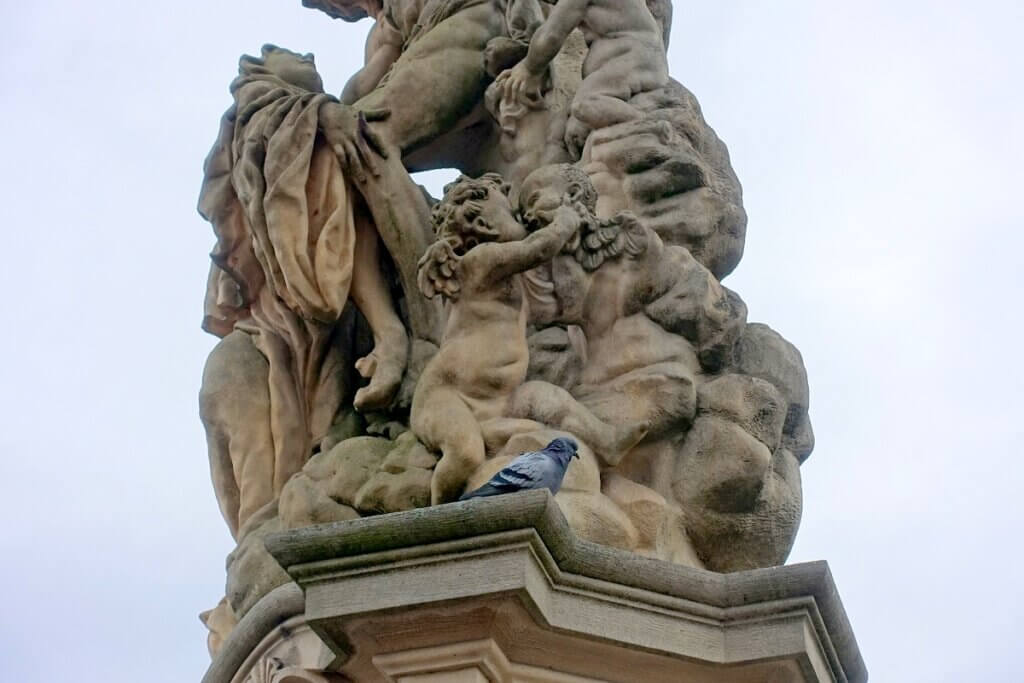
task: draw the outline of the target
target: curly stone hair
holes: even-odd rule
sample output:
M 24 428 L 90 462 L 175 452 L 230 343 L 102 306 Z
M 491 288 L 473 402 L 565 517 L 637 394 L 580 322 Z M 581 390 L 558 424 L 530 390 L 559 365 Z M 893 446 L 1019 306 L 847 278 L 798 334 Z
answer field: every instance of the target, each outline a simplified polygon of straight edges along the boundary
M 570 186 L 573 186 L 578 189 L 579 193 L 575 200 L 579 203 L 591 213 L 595 212 L 598 198 L 598 194 L 588 174 L 575 164 L 557 164 L 558 171 Z
M 460 288 L 458 277 L 458 263 L 464 254 L 480 243 L 494 241 L 499 234 L 482 217 L 482 207 L 479 202 L 484 199 L 493 191 L 508 196 L 510 187 L 499 174 L 489 173 L 475 179 L 463 175 L 445 187 L 444 198 L 433 207 L 431 219 L 437 239 L 425 252 L 418 265 L 418 285 L 422 293 L 430 299 L 439 294 L 453 300 L 457 299 Z
M 449 241 L 458 254 L 463 254 L 481 241 L 492 241 L 498 234 L 481 217 L 482 208 L 479 202 L 487 197 L 491 191 L 496 191 L 508 196 L 511 187 L 498 173 L 488 173 L 476 179 L 463 176 L 446 186 L 443 199 L 432 208 L 432 223 L 438 240 Z

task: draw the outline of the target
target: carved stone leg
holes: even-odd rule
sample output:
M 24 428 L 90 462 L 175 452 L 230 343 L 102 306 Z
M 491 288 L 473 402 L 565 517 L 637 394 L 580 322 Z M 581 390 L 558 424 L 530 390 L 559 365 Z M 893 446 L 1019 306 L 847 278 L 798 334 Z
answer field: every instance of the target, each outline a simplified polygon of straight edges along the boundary
M 536 420 L 553 428 L 569 432 L 587 442 L 606 463 L 612 465 L 616 464 L 628 450 L 637 444 L 647 432 L 647 423 L 643 421 L 630 422 L 622 425 L 615 425 L 602 421 L 564 389 L 550 383 L 539 381 L 531 381 L 521 385 L 513 397 L 511 409 L 514 417 Z
M 219 505 L 233 536 L 237 537 L 238 530 L 248 517 L 273 499 L 274 462 L 273 439 L 270 433 L 270 399 L 268 385 L 269 364 L 253 343 L 250 336 L 244 332 L 234 331 L 226 336 L 212 351 L 206 363 L 200 395 L 200 415 L 206 431 L 212 478 Z
M 370 355 L 356 361 L 355 366 L 360 375 L 370 379 L 370 384 L 357 392 L 354 399 L 355 409 L 365 412 L 387 407 L 399 388 L 408 361 L 409 345 L 407 333 L 395 309 L 388 284 L 379 266 L 379 236 L 364 205 L 356 211 L 355 220 L 357 234 L 352 282 L 350 294 L 357 307 L 366 319 L 373 333 L 374 347 Z
M 374 224 L 395 265 L 406 299 L 413 337 L 440 344 L 442 314 L 440 301 L 427 299 L 419 294 L 417 283 L 418 260 L 434 240 L 427 200 L 421 188 L 415 184 L 404 167 L 396 150 L 392 150 L 387 160 L 378 160 L 379 176 L 368 178 L 359 188 L 372 215 Z

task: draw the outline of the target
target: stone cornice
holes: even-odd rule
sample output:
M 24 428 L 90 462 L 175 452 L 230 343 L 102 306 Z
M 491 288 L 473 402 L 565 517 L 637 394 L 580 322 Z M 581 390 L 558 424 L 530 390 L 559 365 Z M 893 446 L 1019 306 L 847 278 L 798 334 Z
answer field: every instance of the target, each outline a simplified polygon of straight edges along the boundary
M 410 598 L 385 595 L 379 590 L 349 592 L 344 605 L 331 598 L 331 584 L 355 578 L 423 567 L 443 562 L 460 562 L 469 570 L 494 571 L 486 558 L 500 553 L 527 555 L 546 579 L 531 583 L 513 572 L 506 583 L 496 576 L 487 588 L 518 593 L 545 622 L 566 630 L 578 629 L 593 638 L 607 638 L 597 625 L 558 624 L 559 615 L 548 611 L 549 594 L 589 596 L 605 605 L 628 604 L 649 615 L 664 610 L 699 626 L 706 660 L 726 664 L 745 661 L 751 625 L 803 613 L 807 635 L 836 680 L 866 681 L 867 672 L 826 562 L 817 562 L 727 574 L 722 574 L 675 565 L 580 540 L 572 532 L 550 493 L 543 489 L 300 529 L 273 535 L 266 540 L 269 551 L 307 593 L 307 617 L 316 629 L 316 621 L 398 608 Z M 412 597 L 413 604 L 457 599 L 473 594 L 473 581 L 445 588 L 440 581 L 436 590 Z M 657 649 L 681 657 L 693 654 L 668 644 Z M 337 641 L 332 646 L 345 650 L 346 644 Z

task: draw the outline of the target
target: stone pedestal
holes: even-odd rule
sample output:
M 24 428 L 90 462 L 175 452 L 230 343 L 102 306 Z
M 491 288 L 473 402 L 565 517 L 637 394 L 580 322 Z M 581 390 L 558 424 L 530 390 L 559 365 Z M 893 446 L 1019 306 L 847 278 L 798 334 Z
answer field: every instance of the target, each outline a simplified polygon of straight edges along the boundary
M 265 597 L 239 624 L 208 672 L 203 683 L 397 682 L 404 683 L 463 682 L 688 681 L 732 683 L 860 682 L 868 676 L 826 563 L 820 562 L 723 575 L 669 564 L 578 540 L 572 533 L 548 491 L 533 491 L 296 530 L 271 537 L 266 546 L 298 585 L 285 586 Z

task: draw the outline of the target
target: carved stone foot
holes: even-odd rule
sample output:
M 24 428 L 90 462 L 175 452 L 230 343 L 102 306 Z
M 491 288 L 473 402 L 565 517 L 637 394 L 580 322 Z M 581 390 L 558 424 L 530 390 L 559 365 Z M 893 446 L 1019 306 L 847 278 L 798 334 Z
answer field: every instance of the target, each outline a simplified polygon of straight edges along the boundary
M 401 383 L 406 367 L 409 344 L 404 328 L 381 336 L 370 354 L 356 361 L 355 367 L 361 376 L 370 379 L 370 383 L 356 392 L 353 403 L 354 407 L 362 413 L 386 408 L 394 397 Z

